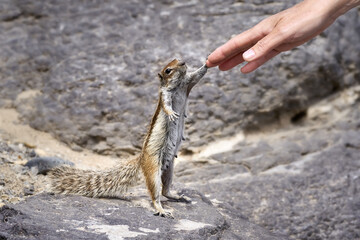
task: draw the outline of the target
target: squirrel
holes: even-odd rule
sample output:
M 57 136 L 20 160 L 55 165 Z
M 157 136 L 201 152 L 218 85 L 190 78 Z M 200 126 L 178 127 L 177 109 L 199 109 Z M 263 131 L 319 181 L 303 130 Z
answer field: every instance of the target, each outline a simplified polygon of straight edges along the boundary
M 197 70 L 191 73 L 187 73 L 187 67 L 184 61 L 173 59 L 158 75 L 160 82 L 159 98 L 156 110 L 151 120 L 143 145 L 141 152 L 138 156 L 131 159 L 126 162 L 106 171 L 96 171 L 76 169 L 68 166 L 64 166 L 51 169 L 48 173 L 52 181 L 52 189 L 54 193 L 73 194 L 82 195 L 92 197 L 116 197 L 138 182 L 141 171 L 144 175 L 146 184 L 156 212 L 155 215 L 166 217 L 173 218 L 172 214 L 164 210 L 161 204 L 160 199 L 161 194 L 167 198 L 176 201 L 189 202 L 188 198 L 170 193 L 170 187 L 172 183 L 174 163 L 174 159 L 177 155 L 181 143 L 184 139 L 184 126 L 188 97 L 191 90 L 205 74 L 208 68 L 205 64 Z

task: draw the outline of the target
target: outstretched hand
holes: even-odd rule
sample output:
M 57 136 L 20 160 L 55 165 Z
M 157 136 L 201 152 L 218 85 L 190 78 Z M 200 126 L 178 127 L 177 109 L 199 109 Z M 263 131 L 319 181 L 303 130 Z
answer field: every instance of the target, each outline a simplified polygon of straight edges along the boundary
M 267 18 L 252 28 L 238 35 L 230 40 L 210 54 L 205 65 L 209 67 L 219 66 L 219 69 L 225 71 L 230 69 L 245 61 L 249 62 L 240 70 L 245 74 L 253 71 L 266 62 L 281 52 L 289 50 L 306 42 L 318 35 L 334 22 L 336 18 L 352 8 L 360 4 L 360 0 L 306 0 L 293 7 Z

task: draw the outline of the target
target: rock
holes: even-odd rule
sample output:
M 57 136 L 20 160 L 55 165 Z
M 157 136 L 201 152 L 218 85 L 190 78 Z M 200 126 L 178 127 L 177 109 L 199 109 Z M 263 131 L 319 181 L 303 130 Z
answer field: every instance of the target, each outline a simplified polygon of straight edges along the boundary
M 21 144 L 10 144 L 3 142 L 0 134 L 0 157 L 5 160 L 0 162 L 0 205 L 11 203 L 15 203 L 23 200 L 27 196 L 39 193 L 44 189 L 46 185 L 46 181 L 43 176 L 37 176 L 29 172 L 29 168 L 23 166 L 22 163 L 27 161 L 25 159 L 30 159 L 34 152 L 33 149 L 25 147 Z
M 50 169 L 63 165 L 74 166 L 74 163 L 57 157 L 35 157 L 37 158 L 33 158 L 24 165 L 30 169 L 34 168 L 37 173 L 40 174 L 46 174 Z
M 33 150 L 31 150 L 31 153 L 30 151 L 29 155 L 31 158 L 37 157 L 37 153 Z
M 186 182 L 188 186 L 195 187 L 206 195 L 211 201 L 216 202 L 219 212 L 231 219 L 240 216 L 250 222 L 271 230 L 276 234 L 282 234 L 297 239 L 317 239 L 321 238 L 328 239 L 357 239 L 360 235 L 358 228 L 360 221 L 358 217 L 360 213 L 358 206 L 359 193 L 356 189 L 359 184 L 360 166 L 358 162 L 358 156 L 360 156 L 360 149 L 347 148 L 338 144 L 328 149 L 302 157 L 289 164 L 282 163 L 269 169 L 264 169 L 256 175 L 249 175 L 248 173 L 239 171 L 238 173 L 230 172 L 221 164 L 212 166 L 212 170 L 193 167 L 192 172 L 197 173 L 187 177 L 178 176 L 178 181 Z M 205 172 L 209 173 L 211 180 L 204 181 L 201 177 Z M 226 172 L 221 175 L 213 174 L 215 169 Z M 263 159 L 264 164 L 268 159 Z
M 1 198 L 3 200 L 9 200 L 9 196 L 7 195 L 2 195 Z
M 24 194 L 25 196 L 29 196 L 34 194 L 35 190 L 33 185 L 29 186 L 24 188 Z
M 1 205 L 6 204 L 0 211 L 0 219 L 6 219 L 0 226 L 0 238 L 17 239 L 72 239 L 77 238 L 96 239 L 112 239 L 114 230 L 121 238 L 132 237 L 139 239 L 167 238 L 196 239 L 358 239 L 360 235 L 359 228 L 360 222 L 359 194 L 358 187 L 360 183 L 359 147 L 360 125 L 357 120 L 360 115 L 360 94 L 352 97 L 352 101 L 344 100 L 343 96 L 357 91 L 358 87 L 354 87 L 332 96 L 311 107 L 308 112 L 318 113 L 305 116 L 301 123 L 286 125 L 281 128 L 255 133 L 244 133 L 234 144 L 232 149 L 201 159 L 202 154 L 194 155 L 195 160 L 183 160 L 181 155 L 176 160 L 174 184 L 179 193 L 191 198 L 191 204 L 163 201 L 164 207 L 173 211 L 175 219 L 166 219 L 154 216 L 149 197 L 144 188 L 136 187 L 121 199 L 96 199 L 83 197 L 42 194 L 36 195 L 47 186 L 39 180 L 43 175 L 32 176 L 28 169 L 14 163 L 0 165 L 0 179 L 4 180 L 5 185 L 0 189 Z M 9 151 L 16 156 L 20 155 L 25 158 L 32 152 L 24 147 L 4 144 L 0 142 L 0 146 L 5 152 Z M 332 109 L 332 111 L 314 111 L 314 109 Z M 34 189 L 33 195 L 25 196 L 32 193 L 32 185 Z M 44 187 L 39 191 L 39 185 Z
M 230 226 L 227 221 L 216 209 L 206 197 L 193 190 L 184 190 L 180 192 L 193 199 L 191 203 L 164 202 L 165 208 L 172 208 L 175 219 L 162 218 L 154 215 L 152 211 L 135 205 L 136 195 L 125 201 L 118 199 L 95 199 L 77 196 L 63 196 L 43 194 L 28 198 L 25 202 L 3 206 L 0 210 L 0 217 L 4 223 L 0 225 L 0 236 L 4 238 L 29 239 L 75 239 L 79 238 L 94 239 L 120 239 L 125 238 L 150 239 L 218 239 L 223 235 L 238 238 L 251 237 L 259 239 L 284 239 L 244 220 L 235 218 L 231 221 L 239 224 L 235 226 Z M 242 229 L 233 233 L 227 233 L 228 228 Z
M 180 57 L 186 61 L 190 69 L 194 69 L 202 64 L 209 53 L 229 39 L 231 35 L 241 32 L 254 25 L 268 15 L 294 5 L 297 1 L 276 1 L 269 4 L 265 1 L 250 2 L 216 1 L 204 2 L 200 1 L 186 2 L 140 0 L 136 3 L 111 0 L 104 3 L 89 3 L 65 1 L 48 1 L 42 0 L 35 3 L 31 1 L 5 1 L 0 8 L 0 29 L 4 36 L 0 38 L 0 60 L 5 70 L 0 72 L 0 95 L 0 105 L 15 106 L 22 116 L 23 121 L 30 123 L 32 127 L 49 132 L 70 146 L 83 147 L 105 154 L 132 155 L 138 151 L 156 105 L 158 86 L 157 73 L 169 59 Z M 283 115 L 292 117 L 305 110 L 313 103 L 339 90 L 359 83 L 360 60 L 357 54 L 360 50 L 360 32 L 355 30 L 360 26 L 359 13 L 354 9 L 338 19 L 330 28 L 308 44 L 276 57 L 254 73 L 243 76 L 237 69 L 223 73 L 212 68 L 191 94 L 187 131 L 193 141 L 184 143 L 184 148 L 199 147 L 220 137 L 224 137 L 242 129 L 257 129 L 266 123 L 277 121 Z M 21 101 L 21 92 L 40 93 L 29 101 Z M 121 149 L 121 144 L 132 148 Z
M 20 201 L 22 200 L 18 197 L 14 197 L 10 199 L 9 198 L 9 202 L 14 204 L 15 203 L 19 202 Z
M 355 87 L 326 99 L 313 108 L 337 105 L 338 109 L 326 113 L 316 120 L 306 117 L 301 125 L 297 124 L 257 135 L 246 136 L 242 143 L 235 145 L 234 149 L 211 156 L 216 161 L 211 164 L 200 165 L 195 163 L 181 162 L 176 166 L 177 172 L 177 181 L 182 182 L 188 187 L 194 187 L 206 195 L 223 215 L 232 219 L 239 216 L 248 221 L 270 230 L 275 234 L 283 234 L 292 239 L 356 239 L 360 237 L 360 211 L 359 204 L 360 164 L 359 160 L 360 152 L 360 126 L 356 124 L 349 124 L 344 128 L 345 123 L 351 123 L 356 121 L 360 115 L 360 93 L 353 102 L 343 103 L 342 95 L 359 89 Z

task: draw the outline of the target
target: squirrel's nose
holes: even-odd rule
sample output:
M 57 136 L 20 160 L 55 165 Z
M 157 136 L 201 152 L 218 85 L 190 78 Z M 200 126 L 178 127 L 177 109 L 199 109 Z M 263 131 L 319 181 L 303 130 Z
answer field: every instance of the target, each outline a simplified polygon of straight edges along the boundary
M 184 66 L 185 64 L 185 62 L 183 61 L 179 61 L 178 64 L 180 66 Z

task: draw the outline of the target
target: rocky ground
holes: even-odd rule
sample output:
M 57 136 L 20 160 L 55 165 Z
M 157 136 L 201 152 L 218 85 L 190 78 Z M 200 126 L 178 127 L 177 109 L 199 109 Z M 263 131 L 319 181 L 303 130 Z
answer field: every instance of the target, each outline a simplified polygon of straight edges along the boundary
M 212 155 L 206 158 L 205 163 L 195 163 L 191 166 L 179 166 L 177 174 L 180 181 L 186 182 L 186 186 L 194 187 L 212 200 L 221 213 L 228 216 L 230 222 L 233 217 L 240 216 L 275 233 L 283 234 L 292 239 L 357 239 L 360 235 L 360 195 L 359 191 L 360 175 L 360 97 L 360 88 L 358 87 L 327 99 L 309 109 L 306 116 L 298 122 L 285 127 L 260 134 L 249 134 L 245 136 L 244 140 L 233 146 L 232 150 Z
M 2 206 L 9 203 L 16 203 L 22 200 L 27 196 L 35 195 L 35 187 L 38 189 L 42 189 L 43 187 L 40 180 L 41 176 L 37 176 L 36 173 L 32 173 L 29 169 L 23 166 L 27 161 L 36 155 L 34 151 L 25 147 L 21 144 L 8 144 L 2 141 L 0 144 L 0 194 L 1 197 L 0 204 Z
M 158 84 L 156 74 L 168 59 L 181 56 L 192 70 L 201 64 L 209 53 L 235 33 L 243 31 L 267 16 L 293 5 L 297 1 L 161 1 L 141 0 L 129 2 L 112 0 L 79 2 L 59 0 L 2 0 L 0 6 L 0 84 L 0 239 L 291 239 L 360 239 L 360 71 L 360 31 L 359 10 L 355 9 L 338 19 L 328 30 L 306 45 L 280 55 L 252 74 L 243 75 L 236 69 L 224 73 L 212 68 L 191 94 L 187 127 L 187 138 L 175 167 L 175 189 L 193 199 L 189 204 L 164 201 L 164 206 L 172 211 L 176 219 L 165 219 L 151 215 L 153 211 L 144 184 L 135 187 L 122 199 L 92 199 L 84 197 L 50 195 L 47 190 L 48 178 L 25 166 L 26 161 L 38 156 L 57 157 L 74 162 L 78 168 L 101 169 L 113 166 L 120 158 L 138 153 L 143 135 L 156 102 Z
M 192 202 L 188 204 L 163 201 L 164 206 L 172 211 L 175 219 L 164 219 L 153 215 L 150 201 L 143 184 L 134 188 L 122 199 L 92 199 L 84 197 L 53 196 L 47 193 L 31 196 L 44 190 L 46 176 L 38 175 L 21 165 L 36 155 L 36 150 L 30 149 L 21 144 L 7 144 L 2 141 L 1 194 L 2 207 L 0 213 L 3 222 L 0 226 L 0 235 L 6 239 L 122 239 L 126 238 L 147 239 L 159 238 L 164 239 L 339 239 L 356 239 L 360 237 L 360 194 L 359 190 L 360 178 L 360 87 L 354 87 L 329 97 L 308 109 L 307 114 L 295 122 L 254 133 L 245 133 L 239 132 L 236 138 L 221 140 L 215 144 L 220 147 L 214 150 L 214 145 L 209 145 L 196 154 L 181 156 L 176 166 L 175 190 L 191 198 Z M 55 223 L 61 220 L 61 224 Z

